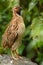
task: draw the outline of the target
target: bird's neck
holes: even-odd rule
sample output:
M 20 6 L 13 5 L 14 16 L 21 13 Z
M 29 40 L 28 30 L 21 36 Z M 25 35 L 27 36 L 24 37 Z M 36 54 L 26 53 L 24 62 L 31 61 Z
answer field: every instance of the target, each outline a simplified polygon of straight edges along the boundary
M 13 18 L 18 18 L 19 15 L 16 13 L 14 13 L 13 16 Z

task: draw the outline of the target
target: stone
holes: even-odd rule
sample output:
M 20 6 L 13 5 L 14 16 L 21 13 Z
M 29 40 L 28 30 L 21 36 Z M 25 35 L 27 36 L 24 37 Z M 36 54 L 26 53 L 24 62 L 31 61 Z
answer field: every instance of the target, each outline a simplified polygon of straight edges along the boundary
M 36 65 L 38 64 L 34 63 L 27 58 L 23 57 L 22 57 L 18 59 L 12 59 L 10 56 L 6 55 L 0 55 L 0 65 Z

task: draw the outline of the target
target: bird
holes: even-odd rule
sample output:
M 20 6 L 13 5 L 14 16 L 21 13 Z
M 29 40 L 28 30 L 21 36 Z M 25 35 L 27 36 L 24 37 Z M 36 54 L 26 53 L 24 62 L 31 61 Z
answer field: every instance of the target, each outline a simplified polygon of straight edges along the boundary
M 8 26 L 5 31 L 3 35 L 2 36 L 2 46 L 4 49 L 9 48 L 11 49 L 11 55 L 13 59 L 18 58 L 19 58 L 19 55 L 16 51 L 16 49 L 20 47 L 22 40 L 25 30 L 25 24 L 22 16 L 21 15 L 21 7 L 20 6 L 16 6 L 12 8 L 12 11 L 13 15 L 11 20 L 9 24 L 8 25 Z M 15 52 L 15 56 L 14 54 Z

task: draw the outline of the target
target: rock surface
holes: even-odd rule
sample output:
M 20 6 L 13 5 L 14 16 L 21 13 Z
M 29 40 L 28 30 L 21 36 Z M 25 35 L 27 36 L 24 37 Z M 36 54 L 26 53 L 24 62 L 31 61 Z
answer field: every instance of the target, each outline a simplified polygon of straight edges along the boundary
M 0 65 L 37 65 L 37 64 L 32 62 L 28 59 L 24 57 L 23 57 L 20 59 L 15 60 L 11 59 L 11 57 L 7 55 L 0 55 Z

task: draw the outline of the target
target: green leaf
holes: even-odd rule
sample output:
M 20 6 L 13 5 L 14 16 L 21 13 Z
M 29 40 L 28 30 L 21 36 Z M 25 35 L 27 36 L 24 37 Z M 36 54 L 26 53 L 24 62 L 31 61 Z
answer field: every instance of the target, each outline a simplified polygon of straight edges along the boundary
M 35 48 L 38 41 L 38 39 L 35 39 L 33 40 L 28 44 L 27 49 L 28 52 Z
M 43 36 L 43 18 L 41 17 L 36 17 L 38 18 L 34 18 L 31 25 L 31 30 L 32 28 L 31 33 L 31 35 L 34 39 L 37 35 L 37 37 Z M 39 32 L 40 32 L 40 33 L 39 34 Z
M 27 53 L 27 57 L 30 59 L 32 59 L 35 55 L 35 53 L 32 49 L 31 51 Z
M 24 43 L 23 45 L 22 43 L 21 46 L 16 50 L 19 55 L 22 55 L 23 51 L 25 47 Z
M 41 61 L 40 65 L 43 65 L 43 61 Z
M 6 54 L 6 52 L 3 47 L 0 46 L 0 54 Z
M 27 11 L 30 11 L 36 6 L 37 2 L 30 2 L 29 5 L 29 10 Z
M 13 0 L 13 6 L 19 6 L 19 0 Z
M 30 27 L 29 25 L 26 29 L 24 36 L 29 35 L 31 30 L 30 31 Z
M 39 51 L 38 56 L 36 59 L 37 62 L 39 62 L 43 61 L 43 53 L 40 53 Z

